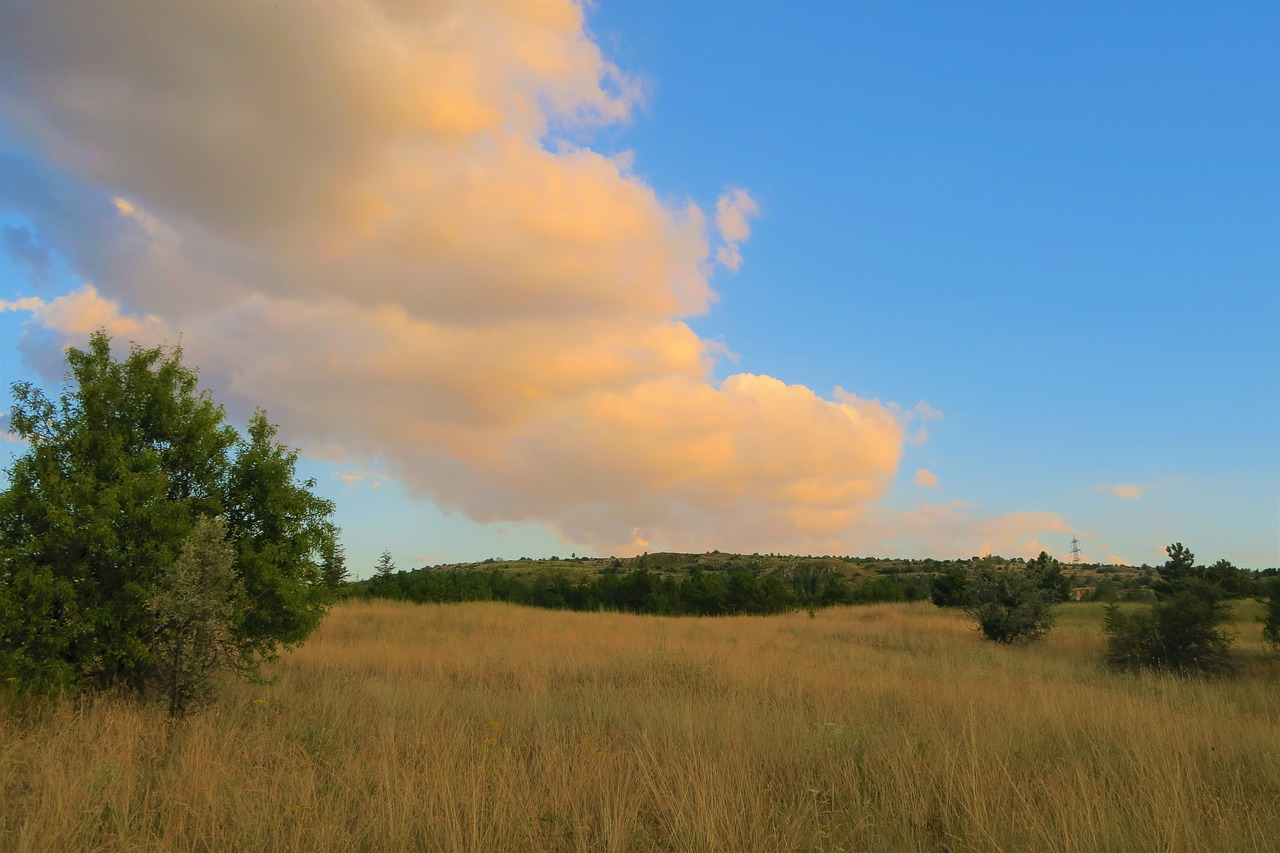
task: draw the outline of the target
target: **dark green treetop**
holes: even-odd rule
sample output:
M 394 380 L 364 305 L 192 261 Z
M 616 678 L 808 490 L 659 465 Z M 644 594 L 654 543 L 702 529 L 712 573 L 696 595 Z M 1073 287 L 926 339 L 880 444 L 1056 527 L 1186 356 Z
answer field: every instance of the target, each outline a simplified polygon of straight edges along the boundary
M 199 384 L 196 372 L 183 364 L 181 348 L 132 346 L 125 360 L 114 359 L 106 332 L 93 333 L 86 349 L 67 349 L 68 371 L 61 394 L 52 400 L 30 382 L 13 385 L 12 431 L 29 441 L 29 449 L 8 469 L 9 485 L 0 495 L 0 674 L 32 686 L 66 684 L 101 686 L 123 682 L 140 689 L 155 673 L 155 618 L 146 605 L 200 518 L 223 518 L 227 540 L 235 550 L 235 574 L 248 603 L 234 628 L 237 642 L 259 658 L 270 658 L 281 644 L 298 644 L 319 622 L 325 603 L 317 562 L 322 547 L 333 538 L 332 503 L 313 494 L 314 482 L 299 482 L 294 471 L 298 455 L 275 440 L 275 430 L 261 410 L 253 415 L 246 439 L 225 422 L 225 412 Z

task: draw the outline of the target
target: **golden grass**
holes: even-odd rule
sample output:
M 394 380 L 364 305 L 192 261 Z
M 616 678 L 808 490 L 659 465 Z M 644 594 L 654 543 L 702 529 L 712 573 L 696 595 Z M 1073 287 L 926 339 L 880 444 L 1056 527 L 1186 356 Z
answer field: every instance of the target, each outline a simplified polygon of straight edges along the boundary
M 1096 607 L 1068 606 L 1060 627 L 1040 646 L 1009 649 L 983 643 L 956 615 L 921 604 L 848 608 L 776 617 L 684 619 L 540 611 L 497 604 L 434 606 L 352 602 L 336 608 L 309 642 L 275 666 L 276 684 L 231 686 L 221 702 L 185 722 L 167 744 L 163 711 L 116 698 L 85 707 L 25 705 L 0 714 L 0 850 L 584 850 L 1006 850 L 1225 851 L 1274 849 L 1280 836 L 1280 663 L 1262 653 L 1256 623 L 1240 623 L 1243 672 L 1235 679 L 1209 682 L 1104 673 Z

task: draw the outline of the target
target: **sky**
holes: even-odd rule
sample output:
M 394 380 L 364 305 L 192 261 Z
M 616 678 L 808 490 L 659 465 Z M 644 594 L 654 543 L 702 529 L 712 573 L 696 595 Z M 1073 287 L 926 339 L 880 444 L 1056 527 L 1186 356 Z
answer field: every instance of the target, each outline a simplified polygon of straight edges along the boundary
M 980 554 L 1069 556 L 1074 535 L 1086 561 L 1159 565 L 1170 542 L 1253 569 L 1280 564 L 1280 62 L 1280 8 L 1273 3 L 815 3 L 397 0 L 81 4 L 0 2 L 0 382 L 60 383 L 63 350 L 105 327 L 119 345 L 175 343 L 237 425 L 261 405 L 336 509 L 352 573 L 364 577 L 385 548 L 400 568 L 497 557 L 619 555 L 665 550 L 958 558 Z M 25 448 L 11 433 L 0 444 L 0 465 Z

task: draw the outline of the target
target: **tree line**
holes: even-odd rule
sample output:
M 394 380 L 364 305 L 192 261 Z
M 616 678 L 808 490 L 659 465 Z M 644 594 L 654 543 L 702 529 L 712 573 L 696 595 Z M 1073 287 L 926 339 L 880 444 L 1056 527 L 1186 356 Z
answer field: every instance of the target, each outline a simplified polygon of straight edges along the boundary
M 626 571 L 607 569 L 599 573 L 570 576 L 555 574 L 527 576 L 497 569 L 381 571 L 371 578 L 350 584 L 347 594 L 358 597 L 395 599 L 420 603 L 450 603 L 474 601 L 500 601 L 545 608 L 581 611 L 609 610 L 643 614 L 716 616 L 750 614 L 761 615 L 848 604 L 923 600 L 929 593 L 928 581 L 918 578 L 879 577 L 855 583 L 836 571 L 808 568 L 779 571 L 737 567 L 722 571 L 695 566 L 678 574 L 654 572 L 643 566 Z
M 1194 554 L 1180 542 L 1165 548 L 1169 558 L 1150 587 L 1154 602 L 1126 609 L 1114 601 L 1107 606 L 1104 627 L 1106 642 L 1105 663 L 1118 670 L 1154 670 L 1179 673 L 1223 674 L 1233 670 L 1232 637 L 1226 627 L 1230 617 L 1229 600 L 1266 596 L 1266 611 L 1262 632 L 1264 641 L 1280 652 L 1280 576 L 1243 571 L 1222 559 L 1209 566 L 1197 565 Z M 960 607 L 976 624 L 986 638 L 999 643 L 1023 643 L 1043 638 L 1054 625 L 1054 605 L 1069 599 L 1070 584 L 1057 561 L 1044 552 L 1020 568 L 981 566 L 971 573 L 954 567 L 933 578 L 930 600 L 939 607 Z

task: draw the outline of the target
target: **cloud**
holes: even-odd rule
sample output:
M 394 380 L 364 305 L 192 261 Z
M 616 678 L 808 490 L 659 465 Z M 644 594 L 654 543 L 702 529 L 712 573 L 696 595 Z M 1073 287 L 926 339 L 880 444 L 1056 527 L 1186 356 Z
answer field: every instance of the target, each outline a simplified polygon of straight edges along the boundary
M 1230 551 L 1231 556 L 1249 566 L 1258 567 L 1264 566 L 1269 567 L 1276 565 L 1277 557 L 1280 556 L 1280 552 L 1275 550 L 1255 551 L 1238 551 Z
M 47 248 L 37 241 L 34 235 L 26 228 L 10 225 L 0 226 L 0 250 L 16 264 L 26 268 L 36 283 L 42 284 L 48 281 L 54 267 L 54 261 Z
M 1118 555 L 1110 554 L 1103 562 L 1110 565 L 1131 566 L 1131 563 Z
M 923 488 L 940 488 L 940 483 L 936 475 L 931 471 L 921 468 L 916 471 L 914 480 L 917 486 Z
M 32 315 L 29 326 L 77 343 L 96 327 L 144 343 L 179 340 L 207 386 L 239 416 L 265 404 L 286 438 L 345 466 L 380 465 L 410 493 L 481 522 L 533 521 L 607 554 L 647 548 L 854 551 L 903 543 L 1002 544 L 1060 522 L 1042 514 L 1002 519 L 925 507 L 904 518 L 877 508 L 901 462 L 907 422 L 940 416 L 924 402 L 910 410 L 836 389 L 828 396 L 757 373 L 713 378 L 725 344 L 700 338 L 685 322 L 711 307 L 713 259 L 736 271 L 759 206 L 746 189 L 731 188 L 717 200 L 713 222 L 696 202 L 657 191 L 634 173 L 632 153 L 592 150 L 593 129 L 627 121 L 644 88 L 606 59 L 587 33 L 582 7 L 572 2 L 408 4 L 378 0 L 89 5 L 53 1 L 0 7 L 0 127 L 23 151 L 0 157 L 0 203 L 21 213 L 40 241 L 86 282 L 72 294 L 0 303 Z
M 749 220 L 759 214 L 759 206 L 746 189 L 736 188 L 724 192 L 717 201 L 715 223 L 723 242 L 716 252 L 716 257 L 719 262 L 730 270 L 736 272 L 743 262 L 739 246 L 749 238 L 751 231 Z
M 870 514 L 865 523 L 877 531 L 882 548 L 906 556 L 946 556 L 957 558 L 989 554 L 1030 557 L 1045 549 L 1040 541 L 1051 536 L 1058 538 L 1070 534 L 1071 529 L 1057 513 L 1023 511 L 984 516 L 979 506 L 957 500 L 943 504 L 925 504 L 899 514 L 892 514 L 879 511 Z
M 943 413 L 924 401 L 919 401 L 913 409 L 913 413 L 925 421 L 942 419 Z
M 1100 484 L 1094 487 L 1096 491 L 1102 491 L 1119 498 L 1134 500 L 1140 499 L 1143 495 L 1145 487 L 1141 485 L 1131 484 Z

